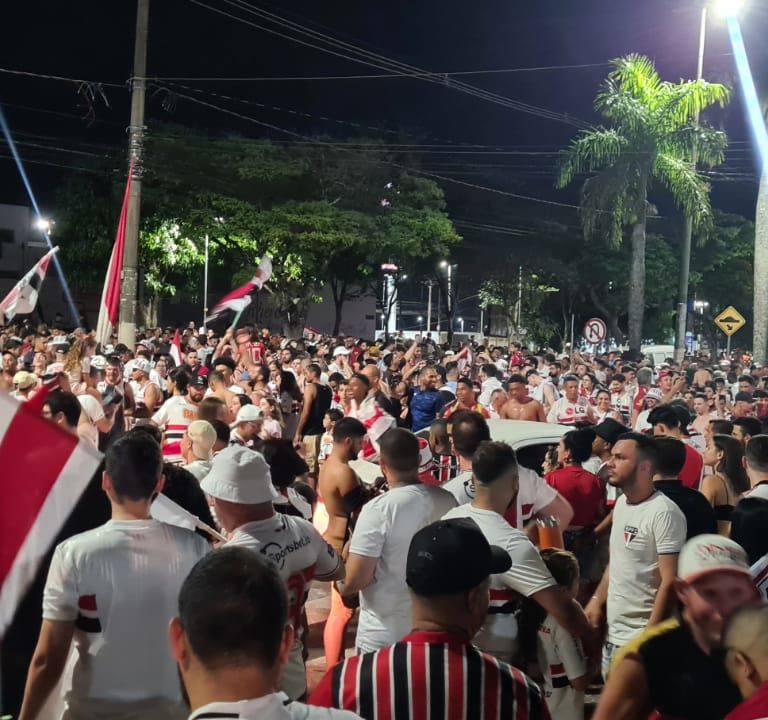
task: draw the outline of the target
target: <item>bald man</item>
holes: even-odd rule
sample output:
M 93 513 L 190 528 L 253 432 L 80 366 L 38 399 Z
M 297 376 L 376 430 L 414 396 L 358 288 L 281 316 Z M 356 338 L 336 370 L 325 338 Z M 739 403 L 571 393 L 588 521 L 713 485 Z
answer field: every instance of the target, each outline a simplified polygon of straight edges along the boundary
M 362 368 L 361 373 L 367 377 L 370 383 L 370 389 L 369 394 L 374 396 L 375 400 L 386 413 L 396 418 L 400 416 L 401 408 L 399 402 L 393 400 L 390 396 L 388 386 L 381 380 L 381 372 L 376 364 L 369 363 Z

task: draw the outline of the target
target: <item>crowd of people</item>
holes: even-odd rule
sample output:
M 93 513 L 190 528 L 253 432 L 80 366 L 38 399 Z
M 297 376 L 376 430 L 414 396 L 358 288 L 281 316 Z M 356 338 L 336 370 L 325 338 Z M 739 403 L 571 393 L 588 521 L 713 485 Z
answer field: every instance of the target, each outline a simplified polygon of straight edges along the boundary
M 649 717 L 744 720 L 768 716 L 768 437 L 768 370 L 743 357 L 690 357 L 679 367 L 612 352 L 562 355 L 472 341 L 455 348 L 432 339 L 289 338 L 249 325 L 218 332 L 190 325 L 177 339 L 172 328 L 142 330 L 133 346 L 99 343 L 86 330 L 23 326 L 0 329 L 0 388 L 23 403 L 42 393 L 42 416 L 104 453 L 103 467 L 81 498 L 2 643 L 5 707 L 24 720 L 39 718 L 393 718 L 494 718 L 631 720 Z M 307 599 L 313 582 L 331 583 L 331 610 L 322 632 L 327 673 L 315 689 L 307 685 Z M 495 432 L 505 421 L 561 425 L 559 443 L 535 452 L 516 451 Z M 181 527 L 159 507 L 160 493 L 203 522 L 196 531 Z M 357 614 L 353 648 L 346 631 Z

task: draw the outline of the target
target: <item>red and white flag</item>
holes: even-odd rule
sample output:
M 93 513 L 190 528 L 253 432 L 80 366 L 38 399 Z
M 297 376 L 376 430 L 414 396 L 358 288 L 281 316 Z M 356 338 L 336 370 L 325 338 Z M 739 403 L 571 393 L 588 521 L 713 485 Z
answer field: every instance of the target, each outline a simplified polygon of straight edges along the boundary
M 180 367 L 182 365 L 181 356 L 181 351 L 180 334 L 178 328 L 175 331 L 170 348 L 169 354 L 175 362 L 176 367 Z
M 40 259 L 32 269 L 22 278 L 18 282 L 6 297 L 0 303 L 0 323 L 9 323 L 15 315 L 31 313 L 35 309 L 39 295 L 39 291 L 44 279 L 49 265 L 54 255 L 58 251 L 58 247 L 54 247 Z
M 253 278 L 248 282 L 226 295 L 213 309 L 207 321 L 214 319 L 227 310 L 231 310 L 237 313 L 242 312 L 251 302 L 251 294 L 255 291 L 259 291 L 270 278 L 272 274 L 272 263 L 270 257 L 264 257 L 257 269 Z
M 132 164 L 128 172 L 128 176 L 116 236 L 105 279 L 100 306 L 96 334 L 96 341 L 104 345 L 110 342 L 112 334 L 117 326 L 119 314 L 123 260 L 128 209 L 132 180 Z
M 19 604 L 38 570 L 41 561 L 72 511 L 100 463 L 101 457 L 97 451 L 39 414 L 27 403 L 18 402 L 7 394 L 0 393 L 0 483 L 0 496 L 9 512 L 4 512 L 0 524 L 0 639 L 8 627 Z

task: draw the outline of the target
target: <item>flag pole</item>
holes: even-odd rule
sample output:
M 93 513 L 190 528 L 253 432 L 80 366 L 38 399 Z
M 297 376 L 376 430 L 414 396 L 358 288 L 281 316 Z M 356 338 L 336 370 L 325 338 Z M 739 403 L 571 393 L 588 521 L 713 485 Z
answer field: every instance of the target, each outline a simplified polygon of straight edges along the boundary
M 237 312 L 235 316 L 231 327 L 234 330 L 238 324 L 242 314 L 244 310 L 244 308 Z

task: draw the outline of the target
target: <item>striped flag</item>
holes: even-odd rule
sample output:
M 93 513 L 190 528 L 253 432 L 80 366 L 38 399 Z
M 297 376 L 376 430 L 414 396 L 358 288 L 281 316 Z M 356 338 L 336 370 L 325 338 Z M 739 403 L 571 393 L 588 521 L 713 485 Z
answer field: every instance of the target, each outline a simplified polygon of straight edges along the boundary
M 106 275 L 100 306 L 96 334 L 96 341 L 104 345 L 110 342 L 111 336 L 117 326 L 119 313 L 123 259 L 127 218 L 132 179 L 132 163 L 129 168 L 125 191 L 115 240 Z
M 182 364 L 181 355 L 181 351 L 180 334 L 178 328 L 175 331 L 172 341 L 169 353 L 175 363 L 176 367 L 180 367 Z
M 66 521 L 97 468 L 101 458 L 99 453 L 39 414 L 26 403 L 21 403 L 4 393 L 0 393 L 0 483 L 0 496 L 9 512 L 4 512 L 0 524 L 0 639 L 10 624 L 17 607 L 37 572 L 40 562 Z
M 35 309 L 39 295 L 39 291 L 44 279 L 49 265 L 54 255 L 58 251 L 58 247 L 54 247 L 40 259 L 32 269 L 22 278 L 18 282 L 6 297 L 0 303 L 0 325 L 10 322 L 15 315 L 31 313 Z
M 251 302 L 251 294 L 255 291 L 261 290 L 263 286 L 270 278 L 272 274 L 272 263 L 270 257 L 265 257 L 259 265 L 253 278 L 248 282 L 232 291 L 216 304 L 207 320 L 208 321 L 214 319 L 226 311 L 231 310 L 237 313 L 241 313 Z

